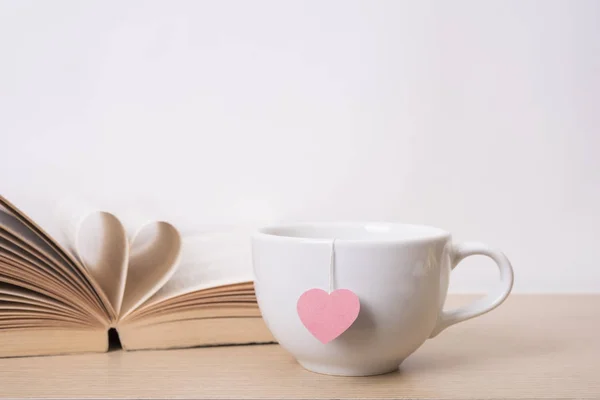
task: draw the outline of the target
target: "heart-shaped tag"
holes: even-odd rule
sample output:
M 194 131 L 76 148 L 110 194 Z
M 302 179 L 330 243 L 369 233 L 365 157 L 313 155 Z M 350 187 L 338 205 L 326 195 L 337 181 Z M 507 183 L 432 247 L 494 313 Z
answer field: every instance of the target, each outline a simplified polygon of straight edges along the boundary
M 358 316 L 360 309 L 360 302 L 357 295 L 350 290 L 346 289 L 335 290 L 329 294 L 324 290 L 315 288 L 304 292 L 300 297 L 297 303 L 297 311 L 300 318 L 305 327 L 320 341 L 325 344 L 338 337 L 352 325 Z

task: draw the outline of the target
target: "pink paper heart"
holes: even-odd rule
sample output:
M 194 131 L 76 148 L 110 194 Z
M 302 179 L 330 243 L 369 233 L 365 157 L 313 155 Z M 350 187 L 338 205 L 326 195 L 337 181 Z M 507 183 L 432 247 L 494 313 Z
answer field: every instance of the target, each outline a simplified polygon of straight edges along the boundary
M 320 289 L 310 289 L 302 294 L 297 303 L 297 311 L 300 318 L 305 327 L 320 341 L 325 344 L 338 337 L 352 325 L 358 316 L 360 309 L 360 303 L 357 295 L 350 290 L 346 289 L 335 290 L 330 294 Z

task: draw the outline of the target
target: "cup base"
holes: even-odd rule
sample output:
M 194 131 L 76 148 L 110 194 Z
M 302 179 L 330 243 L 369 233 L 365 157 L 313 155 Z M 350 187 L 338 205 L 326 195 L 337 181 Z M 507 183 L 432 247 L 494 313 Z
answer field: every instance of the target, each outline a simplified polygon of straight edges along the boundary
M 305 369 L 311 372 L 324 375 L 337 376 L 354 376 L 358 377 L 363 376 L 368 376 L 381 375 L 397 371 L 402 361 L 391 364 L 389 363 L 380 365 L 355 367 L 353 366 L 342 366 L 298 361 L 299 364 Z

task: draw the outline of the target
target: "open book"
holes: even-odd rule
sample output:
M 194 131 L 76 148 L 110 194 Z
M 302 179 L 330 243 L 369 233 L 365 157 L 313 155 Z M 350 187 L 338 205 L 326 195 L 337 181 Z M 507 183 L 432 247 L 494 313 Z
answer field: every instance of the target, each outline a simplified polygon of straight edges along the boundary
M 0 195 L 0 357 L 108 351 L 108 330 L 115 327 L 124 350 L 177 348 L 206 345 L 265 343 L 274 341 L 262 319 L 255 299 L 250 254 L 242 237 L 220 233 L 207 234 L 187 239 L 183 238 L 175 227 L 167 222 L 123 220 L 108 212 L 90 210 L 80 207 L 68 208 L 69 216 L 64 225 L 65 234 L 62 240 L 52 237 L 6 199 Z

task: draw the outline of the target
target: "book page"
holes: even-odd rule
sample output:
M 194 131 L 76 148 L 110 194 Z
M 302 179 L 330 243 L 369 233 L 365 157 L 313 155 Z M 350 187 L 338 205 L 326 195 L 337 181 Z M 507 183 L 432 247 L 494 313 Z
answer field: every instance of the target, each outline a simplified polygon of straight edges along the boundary
M 27 281 L 30 287 L 36 287 L 38 291 L 52 292 L 54 297 L 62 299 L 71 304 L 73 308 L 86 310 L 89 318 L 96 318 L 101 321 L 106 321 L 106 315 L 95 307 L 96 294 L 90 290 L 75 272 L 48 242 L 44 240 L 42 236 L 29 228 L 23 221 L 6 209 L 0 209 L 0 277 Z
M 172 225 L 163 221 L 142 223 L 139 229 L 131 237 L 130 254 L 120 318 L 124 317 L 133 311 L 158 291 L 171 279 L 179 265 L 181 254 L 181 237 L 177 229 Z M 131 219 L 127 219 L 131 225 Z
M 32 291 L 25 288 L 12 285 L 6 283 L 0 282 L 0 299 L 6 300 L 10 300 L 16 303 L 20 303 L 38 305 L 44 308 L 49 307 L 55 309 L 60 310 L 73 316 L 79 316 L 84 321 L 89 320 L 88 315 L 77 310 L 72 309 L 69 305 L 37 292 Z
M 180 265 L 175 273 L 165 285 L 140 308 L 145 308 L 177 296 L 200 290 L 218 286 L 253 281 L 250 235 L 250 229 L 236 229 L 230 231 L 207 233 L 184 237 L 182 243 L 182 253 Z
M 32 231 L 16 217 L 0 209 L 0 237 L 8 243 L 21 246 L 23 249 L 22 253 L 27 254 L 37 255 L 41 264 L 36 265 L 43 273 L 43 270 L 54 271 L 62 276 L 65 283 L 70 283 L 74 290 L 78 292 L 80 296 L 85 296 L 86 292 L 83 283 L 77 279 L 76 275 L 64 265 L 62 258 L 54 251 L 50 245 Z
M 62 228 L 65 244 L 75 255 L 94 279 L 107 299 L 111 320 L 116 321 L 123 299 L 129 254 L 129 246 L 125 229 L 118 218 L 111 213 L 93 208 L 86 202 L 75 197 L 68 197 L 63 200 L 57 209 L 56 216 Z
M 14 330 L 10 329 L 0 330 L 0 357 L 30 356 L 98 352 L 104 352 L 108 350 L 108 343 L 106 330 L 101 328 L 94 329 L 75 327 L 64 328 L 64 322 L 61 322 L 61 326 L 53 326 L 50 321 L 34 321 L 29 323 L 13 324 L 12 328 L 36 328 L 27 330 Z M 43 367 L 31 367 L 28 372 L 35 373 L 46 369 Z M 57 371 L 48 371 L 52 375 Z M 30 381 L 35 382 L 35 378 Z
M 124 350 L 163 349 L 184 348 L 200 346 L 231 345 L 266 343 L 275 343 L 274 339 L 263 319 L 255 316 L 245 317 L 238 315 L 231 318 L 199 318 L 196 314 L 192 318 L 150 325 L 125 325 L 118 329 Z
M 39 269 L 29 264 L 18 256 L 18 255 L 6 252 L 4 249 L 0 248 L 0 280 L 4 281 L 4 278 L 12 278 L 27 282 L 39 291 L 43 290 L 52 293 L 53 297 L 67 303 L 72 304 L 72 308 L 84 309 L 89 313 L 91 311 L 86 303 L 81 302 L 79 298 L 68 290 L 69 288 L 65 286 L 64 282 L 52 278 L 41 273 Z
M 75 306 L 78 302 L 78 297 L 85 295 L 79 289 L 73 277 L 63 271 L 60 265 L 56 265 L 54 261 L 32 246 L 18 237 L 11 234 L 6 230 L 0 227 L 0 253 L 7 255 L 14 259 L 15 257 L 29 267 L 34 268 L 41 274 L 50 278 L 57 282 L 63 288 L 64 294 L 71 294 Z
M 0 194 L 0 214 L 3 219 L 0 225 L 3 229 L 13 235 L 18 237 L 32 245 L 39 251 L 56 261 L 55 265 L 62 269 L 67 274 L 72 277 L 77 284 L 73 287 L 80 289 L 83 294 L 81 301 L 87 304 L 94 310 L 91 314 L 100 321 L 106 322 L 107 316 L 107 301 L 103 294 L 99 293 L 98 286 L 90 274 L 77 260 L 71 253 L 67 250 L 54 238 L 50 236 L 38 225 L 25 214 Z

